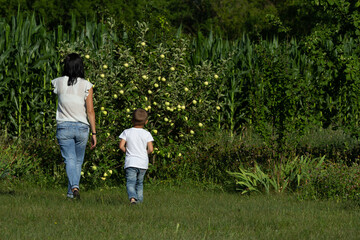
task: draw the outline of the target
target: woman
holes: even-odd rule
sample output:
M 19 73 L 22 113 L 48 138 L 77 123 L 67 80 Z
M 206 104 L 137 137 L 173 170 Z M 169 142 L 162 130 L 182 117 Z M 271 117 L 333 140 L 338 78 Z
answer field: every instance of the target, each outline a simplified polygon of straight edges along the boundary
M 72 53 L 65 57 L 63 76 L 52 80 L 52 84 L 54 87 L 54 93 L 58 95 L 58 105 L 56 114 L 57 128 L 56 135 L 60 148 L 62 156 L 66 165 L 66 172 L 69 179 L 67 197 L 71 198 L 80 199 L 79 186 L 82 165 L 84 160 L 86 146 L 88 139 L 90 126 L 92 134 L 91 143 L 91 150 L 96 146 L 96 141 L 95 114 L 93 104 L 93 84 L 84 79 L 84 66 L 81 58 L 77 53 Z

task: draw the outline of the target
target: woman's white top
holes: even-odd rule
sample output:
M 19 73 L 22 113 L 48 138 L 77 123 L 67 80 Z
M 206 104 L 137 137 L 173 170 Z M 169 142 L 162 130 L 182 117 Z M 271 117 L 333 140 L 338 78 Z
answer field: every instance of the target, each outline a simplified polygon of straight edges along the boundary
M 147 150 L 147 143 L 154 141 L 154 140 L 150 132 L 142 128 L 136 128 L 134 127 L 129 129 L 124 130 L 118 138 L 122 139 L 126 141 L 126 150 L 125 163 L 124 168 L 133 167 L 143 169 L 148 169 L 149 160 Z
M 55 79 L 51 81 L 54 88 L 54 93 L 58 95 L 58 105 L 56 115 L 56 120 L 58 124 L 62 122 L 68 121 L 73 122 L 81 122 L 90 125 L 87 118 L 86 105 L 86 99 L 93 84 L 86 80 L 81 78 L 77 78 L 77 82 L 72 86 L 68 86 L 68 76 L 64 76 Z

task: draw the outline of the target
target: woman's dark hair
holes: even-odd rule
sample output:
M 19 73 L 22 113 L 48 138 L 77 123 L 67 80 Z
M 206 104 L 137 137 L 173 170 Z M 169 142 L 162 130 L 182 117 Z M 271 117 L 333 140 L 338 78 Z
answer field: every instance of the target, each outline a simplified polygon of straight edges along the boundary
M 84 78 L 84 68 L 82 60 L 80 56 L 81 55 L 79 55 L 75 53 L 72 53 L 67 55 L 64 61 L 64 69 L 63 76 L 68 76 L 69 78 L 68 82 L 68 86 L 72 86 L 72 85 L 76 84 L 77 80 L 78 77 L 83 78 Z

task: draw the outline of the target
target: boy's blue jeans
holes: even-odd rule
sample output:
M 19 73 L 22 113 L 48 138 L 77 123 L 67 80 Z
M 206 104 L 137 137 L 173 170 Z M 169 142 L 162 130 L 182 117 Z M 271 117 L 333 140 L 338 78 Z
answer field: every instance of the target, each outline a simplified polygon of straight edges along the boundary
M 126 184 L 129 201 L 132 197 L 133 198 L 137 200 L 137 202 L 142 202 L 143 200 L 143 182 L 146 171 L 146 169 L 135 168 L 133 167 L 129 167 L 125 169 L 126 175 Z
M 66 171 L 68 178 L 68 191 L 67 196 L 71 198 L 73 197 L 72 189 L 77 188 L 79 189 L 79 186 L 81 174 L 81 170 L 84 159 L 86 146 L 88 140 L 89 132 L 89 126 L 83 123 L 77 122 L 63 122 L 59 124 L 58 123 L 57 128 L 56 135 L 60 148 L 62 156 L 66 165 Z

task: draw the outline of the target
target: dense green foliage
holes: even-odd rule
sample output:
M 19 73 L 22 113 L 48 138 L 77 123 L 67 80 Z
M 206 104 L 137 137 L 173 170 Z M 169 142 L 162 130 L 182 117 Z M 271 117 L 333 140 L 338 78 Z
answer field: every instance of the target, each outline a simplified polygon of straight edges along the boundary
M 245 33 L 249 34 L 253 37 L 278 35 L 285 39 L 291 36 L 301 37 L 310 33 L 320 20 L 327 20 L 328 16 L 322 12 L 313 0 L 241 0 L 200 0 L 196 1 L 158 0 L 147 1 L 143 0 L 114 0 L 110 1 L 92 0 L 69 1 L 49 0 L 0 0 L 0 16 L 5 18 L 9 21 L 19 10 L 24 13 L 31 13 L 36 12 L 39 19 L 50 29 L 54 30 L 60 24 L 67 28 L 71 28 L 71 20 L 73 16 L 77 18 L 80 27 L 84 27 L 87 21 L 96 21 L 106 23 L 111 19 L 116 21 L 122 29 L 130 30 L 137 21 L 147 21 L 152 29 L 158 29 L 154 34 L 161 34 L 173 28 L 182 25 L 186 33 L 196 35 L 199 31 L 206 34 L 211 31 L 223 34 L 225 38 L 237 39 Z
M 96 0 L 89 4 L 74 2 L 61 9 L 62 3 L 50 1 L 49 6 L 56 5 L 59 12 L 43 15 L 45 1 L 22 2 L 20 6 L 30 12 L 37 5 L 37 13 L 30 15 L 20 13 L 10 18 L 6 15 L 0 22 L 0 131 L 5 143 L 10 138 L 16 139 L 22 148 L 19 155 L 12 144 L 3 146 L 4 156 L 1 163 L 2 176 L 21 176 L 37 174 L 45 181 L 57 182 L 65 181 L 60 155 L 55 140 L 55 124 L 56 98 L 53 94 L 50 80 L 62 75 L 62 58 L 68 53 L 77 52 L 83 57 L 86 68 L 86 78 L 95 84 L 95 107 L 99 132 L 99 145 L 95 151 L 87 152 L 83 181 L 91 186 L 108 185 L 123 181 L 122 164 L 123 157 L 118 150 L 118 136 L 123 129 L 130 126 L 129 115 L 135 107 L 144 107 L 150 114 L 149 129 L 155 137 L 156 149 L 150 160 L 149 179 L 194 180 L 224 183 L 230 178 L 225 171 L 233 172 L 258 166 L 280 189 L 281 172 L 288 164 L 305 156 L 310 162 L 325 155 L 330 162 L 344 161 L 344 169 L 351 169 L 358 158 L 358 147 L 360 108 L 359 48 L 360 22 L 359 5 L 357 1 L 334 0 L 298 1 L 258 1 L 193 1 L 177 3 L 170 1 L 131 2 L 138 7 L 127 8 L 123 1 L 113 1 L 114 8 L 99 5 Z M 293 20 L 288 20 L 292 7 L 301 9 Z M 18 12 L 15 1 L 8 1 L 9 11 Z M 206 12 L 202 19 L 193 20 L 196 11 Z M 294 28 L 297 23 L 308 23 L 309 29 Z M 309 179 L 310 183 L 328 186 L 321 181 Z M 226 14 L 233 16 L 237 9 L 244 11 L 232 18 Z M 179 8 L 178 15 L 173 14 L 175 6 Z M 183 31 L 197 33 L 191 37 Z M 144 18 L 150 23 L 136 22 Z M 185 24 L 184 18 L 195 25 Z M 295 191 L 299 185 L 290 184 Z M 113 11 L 128 11 L 121 14 Z M 86 6 L 81 13 L 80 6 Z M 36 157 L 36 163 L 29 164 Z M 183 27 L 174 29 L 181 23 Z M 49 7 L 48 13 L 55 9 Z

